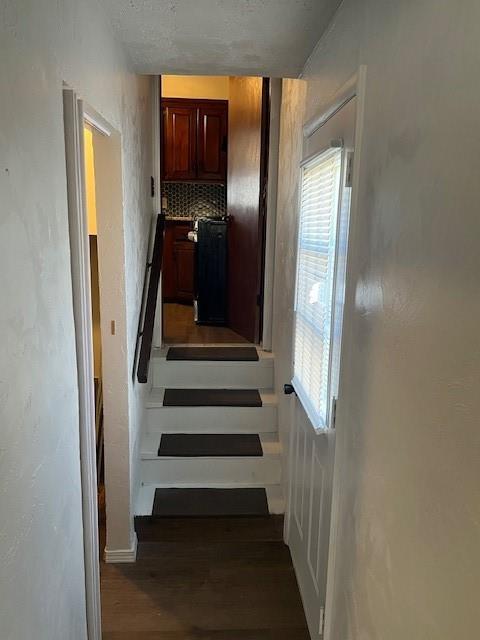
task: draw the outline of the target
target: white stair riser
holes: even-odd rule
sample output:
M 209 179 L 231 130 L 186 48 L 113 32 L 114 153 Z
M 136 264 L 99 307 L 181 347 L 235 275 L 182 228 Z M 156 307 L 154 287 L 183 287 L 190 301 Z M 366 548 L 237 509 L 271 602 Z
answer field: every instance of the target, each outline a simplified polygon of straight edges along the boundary
M 256 362 L 203 362 L 181 361 L 167 361 L 163 358 L 156 358 L 151 361 L 153 388 L 171 387 L 182 388 L 252 388 L 265 389 L 273 387 L 273 360 L 267 359 Z
M 147 425 L 149 431 L 169 433 L 170 432 L 195 433 L 258 433 L 273 432 L 277 430 L 277 409 L 275 405 L 264 405 L 260 407 L 147 407 Z
M 246 486 L 263 486 L 267 484 L 276 484 L 280 482 L 281 470 L 280 459 L 276 456 L 266 456 L 268 457 L 248 458 L 162 458 L 141 461 L 141 481 L 145 484 L 168 484 L 172 486 L 191 485 L 206 486 L 218 484 L 224 484 L 233 485 L 237 483 Z

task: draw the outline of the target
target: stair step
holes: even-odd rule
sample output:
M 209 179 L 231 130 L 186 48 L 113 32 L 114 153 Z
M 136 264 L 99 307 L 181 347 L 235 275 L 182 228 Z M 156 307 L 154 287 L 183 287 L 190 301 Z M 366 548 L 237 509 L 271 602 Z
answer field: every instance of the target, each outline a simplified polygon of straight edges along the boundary
M 261 406 L 251 407 L 200 406 L 202 407 L 187 406 L 181 407 L 164 405 L 164 389 L 152 389 L 146 403 L 148 432 L 178 433 L 269 433 L 277 431 L 277 398 L 273 392 L 261 392 Z
M 161 440 L 165 435 L 174 434 L 189 435 L 193 432 L 184 432 L 179 430 L 175 432 L 161 433 L 157 431 L 151 431 L 143 434 L 141 442 L 141 460 L 160 460 L 158 453 Z M 257 434 L 246 434 L 249 435 L 255 435 L 259 437 L 262 449 L 261 457 L 279 457 L 281 454 L 281 445 L 278 437 L 278 433 L 274 432 L 264 433 Z M 239 456 L 223 455 L 216 458 L 224 458 L 231 462 L 237 459 L 241 460 L 244 456 Z M 220 435 L 226 435 L 225 431 L 211 432 L 209 435 L 216 437 Z M 163 456 L 161 459 L 166 462 L 169 458 L 179 460 L 179 456 Z M 195 461 L 195 457 L 184 456 L 187 461 Z M 204 435 L 206 434 L 197 432 L 195 435 Z M 212 461 L 215 461 L 215 456 L 211 456 Z M 232 434 L 236 436 L 242 434 Z
M 163 405 L 167 407 L 262 407 L 262 402 L 260 394 L 257 389 L 179 389 L 167 388 L 164 394 Z
M 267 484 L 275 484 L 281 482 L 281 449 L 280 442 L 270 443 L 268 447 L 263 447 L 264 455 L 260 456 L 250 456 L 183 457 L 157 456 L 157 450 L 150 456 L 142 454 L 140 470 L 140 479 L 143 484 L 153 484 L 168 487 L 225 487 L 240 486 L 261 487 Z M 156 445 L 158 450 L 158 438 Z
M 258 360 L 177 360 L 167 359 L 168 348 L 154 349 L 152 356 L 150 376 L 155 389 L 164 388 L 210 388 L 267 389 L 272 388 L 274 381 L 274 355 L 258 349 L 257 354 Z M 174 347 L 178 349 L 183 347 Z
M 209 361 L 213 362 L 224 361 L 233 361 L 237 362 L 246 361 L 259 361 L 258 353 L 255 347 L 169 347 L 166 358 L 167 361 Z
M 223 457 L 238 456 L 259 457 L 263 455 L 261 442 L 258 434 L 195 434 L 180 433 L 176 434 L 162 434 L 158 451 L 158 456 L 181 457 Z
M 269 512 L 266 492 L 264 488 L 219 489 L 205 488 L 198 488 L 184 489 L 176 488 L 162 489 L 156 488 L 152 515 L 156 517 L 247 516 L 267 516 Z
M 151 516 L 152 512 L 155 493 L 158 488 L 172 488 L 172 484 L 153 483 L 155 484 L 142 484 L 138 493 L 135 503 L 135 516 L 142 516 L 144 517 Z M 262 487 L 266 489 L 269 510 L 270 514 L 283 514 L 285 509 L 284 499 L 282 487 L 280 484 L 267 485 L 267 484 Z M 227 485 L 217 485 L 211 488 L 251 488 L 251 485 L 245 484 L 238 487 L 234 487 L 231 484 Z M 200 486 L 205 487 L 205 485 L 195 485 L 194 488 Z

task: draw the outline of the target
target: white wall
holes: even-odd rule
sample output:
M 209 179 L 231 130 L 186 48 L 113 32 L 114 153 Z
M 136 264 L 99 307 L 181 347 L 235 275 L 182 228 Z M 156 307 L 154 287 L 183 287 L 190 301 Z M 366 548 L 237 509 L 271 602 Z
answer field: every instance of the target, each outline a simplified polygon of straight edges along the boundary
M 284 81 L 277 231 L 276 271 L 283 274 L 275 289 L 275 344 L 278 392 L 290 371 L 294 236 L 301 120 L 311 118 L 363 63 L 367 65 L 365 134 L 360 171 L 359 205 L 351 247 L 347 301 L 350 320 L 345 336 L 343 372 L 337 418 L 337 468 L 342 468 L 338 548 L 330 629 L 333 640 L 398 640 L 423 638 L 470 640 L 478 635 L 477 595 L 480 582 L 479 519 L 480 491 L 480 415 L 478 329 L 480 314 L 478 135 L 480 88 L 475 80 L 480 62 L 479 28 L 480 6 L 476 0 L 387 3 L 380 0 L 345 0 L 305 69 L 303 81 Z M 280 417 L 283 434 L 288 430 L 288 415 L 282 403 Z
M 143 272 L 149 218 L 147 154 L 141 156 L 148 141 L 150 80 L 126 73 L 126 60 L 111 35 L 109 23 L 94 0 L 41 3 L 25 0 L 3 0 L 0 11 L 0 289 L 3 297 L 0 307 L 1 352 L 0 363 L 0 414 L 1 418 L 0 481 L 0 635 L 3 640 L 64 640 L 85 638 L 83 566 L 75 348 L 71 293 L 62 104 L 62 81 L 68 83 L 122 133 L 125 225 L 128 357 L 131 364 Z M 130 439 L 126 450 L 118 450 L 121 477 L 129 477 L 142 403 L 134 384 L 129 380 Z M 131 530 L 122 533 L 128 540 Z

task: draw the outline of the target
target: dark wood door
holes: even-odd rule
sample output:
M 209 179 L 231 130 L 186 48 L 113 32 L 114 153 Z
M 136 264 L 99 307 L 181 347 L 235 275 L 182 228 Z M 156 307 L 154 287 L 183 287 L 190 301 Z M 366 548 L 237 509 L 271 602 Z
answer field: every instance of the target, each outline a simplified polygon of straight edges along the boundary
M 179 102 L 165 101 L 163 107 L 163 169 L 163 180 L 194 180 L 196 176 L 196 131 L 197 109 L 195 105 Z
M 262 78 L 236 77 L 230 78 L 229 93 L 228 147 L 228 181 L 227 200 L 228 212 L 230 216 L 229 235 L 229 327 L 253 343 L 259 340 L 259 325 L 260 311 L 257 301 L 259 286 L 261 244 L 259 204 L 260 200 L 260 185 L 262 114 Z
M 198 127 L 197 142 L 197 179 L 219 182 L 226 182 L 227 160 L 227 122 L 228 102 L 212 103 L 199 103 L 197 118 Z

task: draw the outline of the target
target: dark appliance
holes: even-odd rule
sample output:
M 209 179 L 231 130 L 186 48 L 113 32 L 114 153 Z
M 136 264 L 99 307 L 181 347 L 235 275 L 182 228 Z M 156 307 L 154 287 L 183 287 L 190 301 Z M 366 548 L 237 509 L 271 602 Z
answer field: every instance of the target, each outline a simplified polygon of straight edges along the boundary
M 194 308 L 195 320 L 197 324 L 215 325 L 226 325 L 227 321 L 227 228 L 228 224 L 227 217 L 221 218 L 198 218 L 195 222 L 195 291 Z

